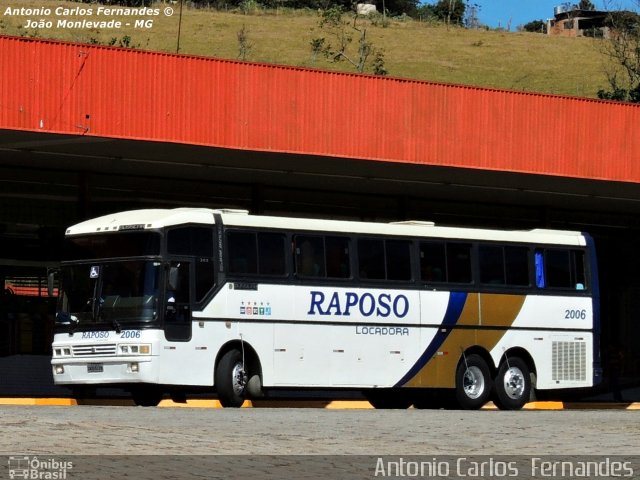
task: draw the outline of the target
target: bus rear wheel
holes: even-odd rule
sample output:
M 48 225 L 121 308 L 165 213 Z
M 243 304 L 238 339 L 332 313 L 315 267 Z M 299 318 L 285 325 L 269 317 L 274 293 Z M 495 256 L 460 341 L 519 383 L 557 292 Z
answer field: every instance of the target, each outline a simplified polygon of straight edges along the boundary
M 514 358 L 504 359 L 499 368 L 495 382 L 493 400 L 497 407 L 502 410 L 519 410 L 529 401 L 531 390 L 531 379 L 530 370 L 527 364 L 521 358 L 513 357 Z
M 231 407 L 236 408 L 242 406 L 246 397 L 246 388 L 248 379 L 248 375 L 243 362 L 242 353 L 238 350 L 234 349 L 225 353 L 220 360 L 216 368 L 214 379 L 219 401 L 223 407 Z
M 474 354 L 463 357 L 457 369 L 456 376 L 456 399 L 458 404 L 462 409 L 473 410 L 481 408 L 490 398 L 492 387 L 492 382 L 489 367 L 483 358 L 480 355 Z

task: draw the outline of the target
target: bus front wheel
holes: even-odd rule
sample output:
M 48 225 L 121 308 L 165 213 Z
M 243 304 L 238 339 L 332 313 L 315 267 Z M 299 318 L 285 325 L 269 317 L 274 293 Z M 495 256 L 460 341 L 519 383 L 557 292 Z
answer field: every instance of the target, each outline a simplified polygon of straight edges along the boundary
M 485 360 L 480 355 L 474 354 L 463 357 L 457 369 L 456 376 L 456 399 L 459 406 L 463 409 L 472 410 L 481 408 L 490 398 L 492 387 L 492 382 L 489 368 Z
M 241 351 L 233 349 L 225 353 L 220 360 L 216 368 L 214 381 L 219 401 L 223 407 L 241 407 L 246 397 L 246 389 L 248 378 L 247 372 L 245 369 Z
M 531 378 L 530 371 L 527 365 L 521 358 L 513 357 L 514 358 L 504 359 L 499 368 L 494 387 L 494 393 L 493 400 L 497 407 L 502 410 L 519 410 L 529 401 L 531 390 Z

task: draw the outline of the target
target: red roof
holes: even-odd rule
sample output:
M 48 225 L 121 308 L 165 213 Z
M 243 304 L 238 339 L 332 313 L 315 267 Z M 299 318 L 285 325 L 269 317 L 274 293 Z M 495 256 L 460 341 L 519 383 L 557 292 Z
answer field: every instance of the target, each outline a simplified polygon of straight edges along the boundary
M 320 156 L 553 175 L 640 183 L 640 137 L 636 130 L 640 122 L 640 106 L 568 97 L 496 90 L 363 75 L 348 74 L 107 47 L 0 36 L 0 129 L 173 142 L 251 151 L 282 152 Z

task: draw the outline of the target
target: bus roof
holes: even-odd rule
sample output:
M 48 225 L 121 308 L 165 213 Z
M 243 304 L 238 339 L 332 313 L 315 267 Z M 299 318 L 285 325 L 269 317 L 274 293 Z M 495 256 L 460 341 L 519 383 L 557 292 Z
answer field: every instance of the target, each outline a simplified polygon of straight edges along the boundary
M 165 227 L 186 224 L 215 224 L 215 215 L 220 215 L 223 224 L 229 226 L 280 229 L 302 231 L 310 231 L 434 238 L 449 238 L 465 240 L 480 240 L 580 246 L 587 245 L 584 234 L 574 231 L 540 229 L 526 230 L 507 230 L 437 226 L 431 222 L 413 221 L 386 223 L 255 215 L 251 215 L 245 210 L 190 208 L 177 208 L 173 209 L 148 209 L 119 212 L 88 220 L 67 228 L 66 235 L 73 235 L 130 230 L 159 229 Z

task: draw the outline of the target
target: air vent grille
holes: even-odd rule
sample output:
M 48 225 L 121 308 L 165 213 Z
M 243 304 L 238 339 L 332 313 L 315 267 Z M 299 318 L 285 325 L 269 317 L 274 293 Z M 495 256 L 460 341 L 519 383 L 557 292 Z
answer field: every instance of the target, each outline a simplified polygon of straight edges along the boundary
M 552 341 L 552 380 L 557 381 L 586 381 L 586 342 L 556 341 Z

